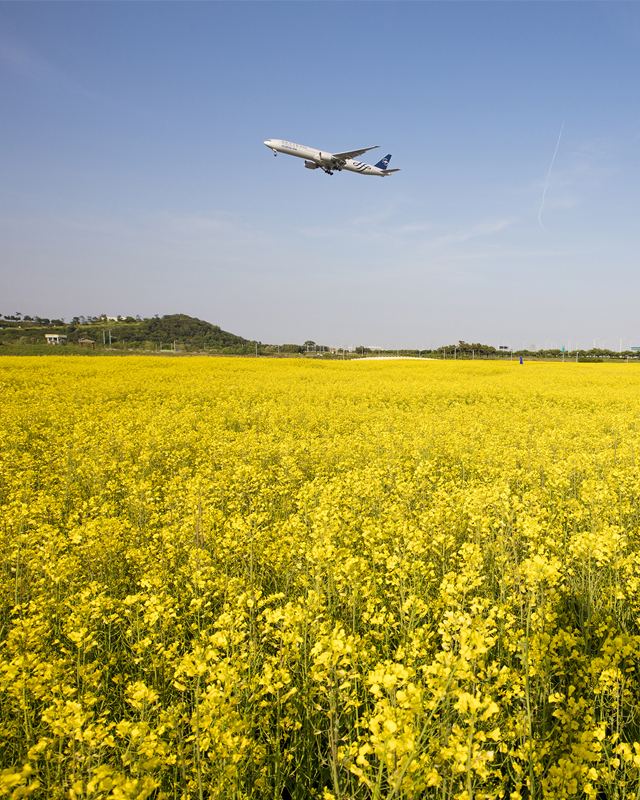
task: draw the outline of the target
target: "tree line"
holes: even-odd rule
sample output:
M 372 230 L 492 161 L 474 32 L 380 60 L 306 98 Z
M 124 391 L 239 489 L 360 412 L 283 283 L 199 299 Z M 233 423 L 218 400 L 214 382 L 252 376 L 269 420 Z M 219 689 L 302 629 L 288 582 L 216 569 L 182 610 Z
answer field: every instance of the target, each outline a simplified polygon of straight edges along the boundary
M 211 323 L 183 314 L 175 314 L 145 318 L 129 316 L 109 317 L 103 314 L 96 316 L 76 316 L 68 323 L 64 319 L 53 319 L 16 313 L 0 315 L 0 343 L 29 345 L 45 344 L 45 333 L 56 333 L 64 335 L 67 344 L 76 344 L 82 339 L 90 339 L 98 348 L 155 350 L 176 349 L 225 353 L 239 355 L 301 355 L 348 358 L 369 356 L 377 354 L 452 359 L 510 358 L 514 357 L 543 358 L 603 359 L 638 358 L 639 354 L 629 349 L 621 352 L 603 348 L 563 350 L 556 348 L 511 350 L 478 342 L 469 343 L 459 339 L 458 343 L 420 349 L 394 349 L 376 348 L 360 345 L 354 349 L 332 348 L 309 339 L 302 344 L 288 343 L 280 345 L 266 344 L 230 333 Z

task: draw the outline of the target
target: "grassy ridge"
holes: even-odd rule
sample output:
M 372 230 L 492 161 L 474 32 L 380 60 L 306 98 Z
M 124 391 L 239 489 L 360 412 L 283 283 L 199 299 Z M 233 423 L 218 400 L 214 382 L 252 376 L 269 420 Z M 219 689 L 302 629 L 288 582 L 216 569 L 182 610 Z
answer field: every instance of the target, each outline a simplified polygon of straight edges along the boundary
M 66 336 L 65 344 L 59 349 L 64 351 L 68 345 L 74 350 L 80 339 L 91 339 L 96 347 L 127 351 L 133 349 L 153 350 L 162 347 L 167 350 L 176 342 L 182 349 L 240 353 L 251 350 L 252 341 L 223 330 L 218 326 L 183 314 L 176 314 L 136 320 L 132 318 L 118 321 L 96 321 L 89 324 L 72 323 L 68 324 L 43 324 L 27 320 L 8 322 L 4 320 L 0 335 L 0 343 L 12 347 L 28 348 L 46 346 L 45 335 L 49 333 Z M 92 349 L 84 345 L 83 352 Z
M 584 365 L 459 362 L 328 363 L 131 357 L 127 359 L 3 359 L 0 377 L 3 423 L 0 453 L 1 557 L 0 656 L 0 792 L 30 792 L 33 798 L 419 798 L 632 798 L 640 793 L 640 595 L 637 590 L 640 561 L 640 375 L 623 365 L 596 371 Z

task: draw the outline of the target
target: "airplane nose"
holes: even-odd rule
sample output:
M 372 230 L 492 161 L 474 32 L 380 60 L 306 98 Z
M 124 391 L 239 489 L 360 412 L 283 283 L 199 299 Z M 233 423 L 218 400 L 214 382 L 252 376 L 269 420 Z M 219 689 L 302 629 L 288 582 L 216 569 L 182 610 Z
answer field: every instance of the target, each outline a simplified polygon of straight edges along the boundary
M 272 145 L 272 140 L 270 139 L 266 140 L 265 139 L 264 143 L 266 146 L 271 147 Z

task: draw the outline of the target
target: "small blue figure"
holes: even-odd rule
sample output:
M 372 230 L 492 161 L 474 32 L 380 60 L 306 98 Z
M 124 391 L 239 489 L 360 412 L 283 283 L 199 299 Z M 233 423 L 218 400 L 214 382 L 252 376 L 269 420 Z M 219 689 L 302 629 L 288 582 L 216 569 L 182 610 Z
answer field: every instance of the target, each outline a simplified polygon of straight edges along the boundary
M 522 366 L 523 362 L 523 358 L 524 357 L 520 356 L 520 363 Z

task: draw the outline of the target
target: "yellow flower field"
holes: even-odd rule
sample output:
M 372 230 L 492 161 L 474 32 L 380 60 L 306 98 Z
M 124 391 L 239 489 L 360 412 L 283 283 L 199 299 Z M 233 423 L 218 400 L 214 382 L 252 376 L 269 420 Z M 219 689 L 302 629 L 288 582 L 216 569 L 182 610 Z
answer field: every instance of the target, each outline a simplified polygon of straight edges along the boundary
M 2 555 L 0 579 L 0 796 L 43 798 L 218 798 L 351 799 L 640 798 L 640 372 L 636 365 L 469 362 L 328 362 L 215 359 L 4 357 L 0 362 L 0 544 Z

